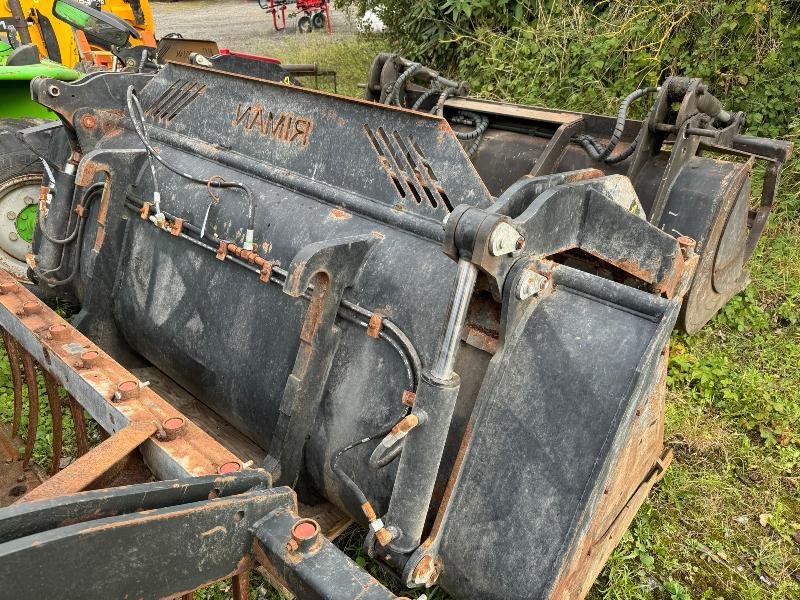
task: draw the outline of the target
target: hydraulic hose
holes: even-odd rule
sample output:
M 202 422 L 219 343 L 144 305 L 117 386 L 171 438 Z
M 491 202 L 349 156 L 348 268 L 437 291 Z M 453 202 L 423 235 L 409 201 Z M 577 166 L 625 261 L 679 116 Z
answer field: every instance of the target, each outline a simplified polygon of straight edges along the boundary
M 622 137 L 630 105 L 636 100 L 647 95 L 657 92 L 659 88 L 655 87 L 648 87 L 635 90 L 624 99 L 620 105 L 614 129 L 608 143 L 604 146 L 591 136 L 587 134 L 576 135 L 572 140 L 581 145 L 588 154 L 595 160 L 609 164 L 613 164 L 623 161 L 635 151 L 640 135 L 632 143 L 625 151 L 616 156 L 611 156 Z
M 78 224 L 80 220 L 76 223 L 71 233 L 66 237 L 62 239 L 58 239 L 53 237 L 46 231 L 44 222 L 41 211 L 37 211 L 37 221 L 39 226 L 39 230 L 43 237 L 53 244 L 62 245 L 69 243 L 75 239 L 78 231 Z M 84 194 L 85 202 L 89 202 L 91 200 L 91 196 L 97 192 L 102 190 L 105 185 L 105 182 L 99 182 L 91 185 Z

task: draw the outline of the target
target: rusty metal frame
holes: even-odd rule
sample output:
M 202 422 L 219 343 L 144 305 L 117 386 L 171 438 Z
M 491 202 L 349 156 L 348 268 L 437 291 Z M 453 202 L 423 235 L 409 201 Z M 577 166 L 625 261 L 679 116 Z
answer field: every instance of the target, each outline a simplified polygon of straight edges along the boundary
M 136 448 L 140 448 L 145 462 L 155 476 L 161 479 L 170 479 L 236 471 L 243 469 L 242 461 L 175 408 L 78 331 L 7 273 L 0 270 L 0 328 L 17 342 L 19 351 L 37 362 L 45 373 L 60 383 L 72 398 L 77 398 L 90 415 L 111 437 L 24 498 L 42 498 L 81 490 Z

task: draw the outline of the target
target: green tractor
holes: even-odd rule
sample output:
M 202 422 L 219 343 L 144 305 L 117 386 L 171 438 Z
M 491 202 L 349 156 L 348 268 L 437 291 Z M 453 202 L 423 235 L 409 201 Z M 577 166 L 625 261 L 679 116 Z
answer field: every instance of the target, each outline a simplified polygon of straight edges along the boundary
M 56 117 L 52 113 L 31 99 L 30 82 L 34 77 L 43 76 L 69 81 L 77 80 L 83 74 L 46 58 L 40 58 L 35 46 L 25 45 L 15 48 L 0 39 L 0 147 L 0 266 L 21 279 L 25 278 L 27 269 L 26 256 L 30 251 L 42 181 L 43 165 L 37 156 L 17 140 L 15 132 Z
M 26 256 L 31 251 L 31 239 L 36 218 L 44 165 L 15 135 L 19 130 L 56 119 L 56 115 L 31 99 L 30 82 L 38 75 L 65 81 L 74 81 L 89 71 L 101 68 L 111 68 L 114 56 L 104 47 L 75 27 L 70 17 L 81 14 L 64 5 L 60 9 L 63 14 L 57 14 L 51 0 L 8 0 L 0 3 L 0 267 L 25 280 L 27 271 Z M 134 38 L 133 43 L 154 45 L 152 14 L 147 0 L 106 0 L 102 5 L 102 11 L 126 22 Z

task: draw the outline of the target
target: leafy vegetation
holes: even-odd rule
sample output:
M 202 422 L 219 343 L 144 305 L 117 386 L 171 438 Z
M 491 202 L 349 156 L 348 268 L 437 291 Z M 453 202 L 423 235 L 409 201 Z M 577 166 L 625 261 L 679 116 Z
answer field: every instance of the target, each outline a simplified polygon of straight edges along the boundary
M 800 3 L 781 0 L 697 0 L 691 3 L 677 0 L 416 0 L 351 0 L 353 4 L 378 11 L 386 22 L 395 49 L 468 80 L 481 95 L 549 106 L 604 112 L 614 109 L 620 98 L 639 86 L 656 84 L 663 75 L 682 74 L 703 77 L 714 92 L 738 110 L 747 111 L 751 130 L 766 135 L 784 134 L 793 115 L 797 115 L 797 100 L 800 92 Z
M 752 261 L 753 285 L 731 301 L 698 336 L 673 335 L 669 373 L 666 437 L 677 458 L 646 502 L 589 595 L 592 600 L 783 599 L 800 598 L 800 279 L 800 160 L 793 160 L 785 170 L 776 210 Z M 600 3 L 466 0 L 387 1 L 384 15 L 407 53 L 443 67 L 474 83 L 482 95 L 555 106 L 609 112 L 626 92 L 669 71 L 704 76 L 731 106 L 749 111 L 752 131 L 800 139 L 800 121 L 797 117 L 800 32 L 793 12 L 798 2 L 707 1 L 687 3 L 636 0 Z M 359 37 L 338 41 L 322 36 L 298 36 L 274 49 L 266 41 L 262 51 L 292 62 L 316 62 L 338 70 L 340 93 L 358 96 L 373 55 L 394 45 L 380 37 Z M 394 580 L 361 553 L 361 533 L 355 529 L 338 542 L 357 561 L 391 586 Z M 0 417 L 9 421 L 11 398 L 6 361 L 0 364 Z M 45 415 L 37 438 L 36 459 L 47 463 L 49 421 Z M 199 599 L 218 600 L 231 597 L 228 584 L 222 582 L 197 594 Z M 254 600 L 280 597 L 257 577 L 250 592 Z

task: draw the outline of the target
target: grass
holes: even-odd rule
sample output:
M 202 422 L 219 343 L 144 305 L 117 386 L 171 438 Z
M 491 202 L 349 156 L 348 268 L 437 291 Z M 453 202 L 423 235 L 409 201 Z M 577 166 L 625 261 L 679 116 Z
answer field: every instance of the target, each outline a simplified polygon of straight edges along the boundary
M 753 279 L 752 286 L 731 301 L 712 323 L 695 336 L 673 335 L 669 373 L 666 438 L 676 457 L 665 477 L 646 501 L 590 593 L 590 600 L 783 599 L 800 598 L 800 325 L 800 159 L 785 170 L 777 208 L 751 263 Z M 322 35 L 293 36 L 273 49 L 267 40 L 261 51 L 292 63 L 315 62 L 339 71 L 339 93 L 358 95 L 373 54 L 387 48 L 380 37 L 353 37 L 340 41 Z M 364 557 L 360 547 L 363 531 L 352 530 L 337 542 L 357 561 L 394 588 L 393 579 Z M 0 418 L 10 419 L 11 393 L 5 360 L 0 368 Z M 46 408 L 36 445 L 35 459 L 47 464 L 48 417 Z M 253 600 L 281 597 L 256 575 L 250 592 Z M 221 583 L 197 593 L 202 600 L 219 600 L 230 597 L 228 584 Z M 438 600 L 446 596 L 437 590 L 428 596 Z
M 286 63 L 302 64 L 315 63 L 322 69 L 335 69 L 337 73 L 337 93 L 353 97 L 363 97 L 363 90 L 359 85 L 366 82 L 366 77 L 370 63 L 377 53 L 389 50 L 388 46 L 383 37 L 376 35 L 354 35 L 343 38 L 330 37 L 320 31 L 308 35 L 268 36 L 263 39 L 256 52 L 277 58 Z M 332 80 L 325 78 L 320 78 L 320 89 L 333 91 Z M 303 82 L 307 85 L 313 85 L 313 78 L 305 78 Z

